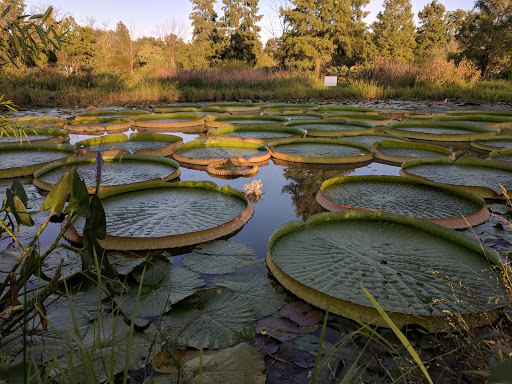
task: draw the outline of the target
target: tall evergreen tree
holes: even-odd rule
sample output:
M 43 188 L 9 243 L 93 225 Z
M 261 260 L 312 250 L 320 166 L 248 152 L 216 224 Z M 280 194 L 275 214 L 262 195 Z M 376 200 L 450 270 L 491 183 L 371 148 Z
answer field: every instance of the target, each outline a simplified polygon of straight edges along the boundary
M 222 25 L 229 40 L 229 44 L 226 49 L 224 57 L 228 59 L 233 59 L 247 62 L 254 65 L 262 53 L 262 44 L 259 38 L 259 33 L 261 29 L 256 23 L 261 20 L 262 16 L 257 14 L 259 10 L 258 6 L 259 0 L 223 0 L 224 7 L 222 7 L 224 14 L 222 20 Z
M 416 39 L 417 44 L 416 51 L 417 55 L 422 58 L 431 58 L 439 53 L 446 46 L 448 39 L 448 30 L 446 9 L 443 4 L 440 3 L 436 0 L 434 0 L 430 3 L 426 4 L 423 10 L 418 13 L 420 25 L 417 32 Z
M 477 0 L 472 12 L 468 14 L 462 23 L 456 37 L 462 49 L 459 57 L 466 57 L 476 62 L 484 76 L 490 70 L 504 62 L 509 61 L 512 55 L 512 2 L 509 0 Z
M 412 6 L 410 0 L 383 0 L 384 10 L 377 14 L 377 19 L 372 25 L 374 41 L 380 56 L 386 58 L 401 61 L 406 61 L 414 59 L 413 51 L 416 45 L 415 38 L 415 26 L 413 20 Z
M 192 43 L 194 50 L 195 61 L 196 67 L 205 68 L 214 65 L 220 57 L 223 44 L 222 37 L 218 28 L 218 15 L 214 8 L 215 0 L 189 0 L 192 4 L 192 11 L 189 17 L 192 23 L 193 30 L 192 35 Z

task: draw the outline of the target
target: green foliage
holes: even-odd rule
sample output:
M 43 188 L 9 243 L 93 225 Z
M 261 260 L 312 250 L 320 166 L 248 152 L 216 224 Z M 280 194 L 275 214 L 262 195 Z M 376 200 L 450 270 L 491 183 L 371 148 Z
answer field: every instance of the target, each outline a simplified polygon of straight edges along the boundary
M 414 58 L 413 53 L 416 44 L 415 39 L 415 26 L 413 20 L 412 6 L 410 0 L 385 0 L 383 4 L 385 9 L 377 14 L 377 19 L 372 25 L 374 41 L 380 57 L 395 60 L 402 62 L 410 61 Z
M 189 17 L 192 23 L 193 30 L 192 35 L 192 45 L 195 64 L 194 68 L 205 69 L 217 63 L 220 58 L 223 45 L 223 39 L 219 29 L 217 13 L 214 8 L 215 0 L 190 0 L 193 6 L 192 11 Z
M 447 19 L 445 6 L 436 0 L 434 0 L 430 3 L 426 4 L 422 11 L 417 14 L 420 22 L 420 26 L 418 29 L 416 39 L 417 44 L 416 51 L 417 55 L 423 58 L 430 58 L 440 53 L 442 49 L 444 49 L 448 40 Z

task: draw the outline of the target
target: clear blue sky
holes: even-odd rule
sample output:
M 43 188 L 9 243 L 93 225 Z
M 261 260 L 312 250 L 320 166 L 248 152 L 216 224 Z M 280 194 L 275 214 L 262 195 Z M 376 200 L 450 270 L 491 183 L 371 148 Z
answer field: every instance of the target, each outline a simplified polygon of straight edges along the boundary
M 175 20 L 190 25 L 189 15 L 191 11 L 191 3 L 187 0 L 56 0 L 24 0 L 29 11 L 34 7 L 46 7 L 52 4 L 61 14 L 73 16 L 79 24 L 84 24 L 86 17 L 95 18 L 97 27 L 101 27 L 103 23 L 107 23 L 108 28 L 115 28 L 116 23 L 121 21 L 127 26 L 134 25 L 137 37 L 144 35 L 153 35 L 157 25 L 163 25 L 167 21 Z M 270 36 L 270 27 L 276 16 L 272 4 L 279 4 L 279 0 L 260 0 L 260 12 L 263 16 L 261 37 L 265 42 Z M 474 1 L 470 0 L 440 0 L 448 10 L 463 9 L 469 9 L 473 7 Z M 366 22 L 374 21 L 376 15 L 382 8 L 382 1 L 372 0 L 366 10 L 371 12 Z M 416 15 L 430 0 L 412 0 L 413 11 Z M 219 10 L 223 0 L 217 0 Z

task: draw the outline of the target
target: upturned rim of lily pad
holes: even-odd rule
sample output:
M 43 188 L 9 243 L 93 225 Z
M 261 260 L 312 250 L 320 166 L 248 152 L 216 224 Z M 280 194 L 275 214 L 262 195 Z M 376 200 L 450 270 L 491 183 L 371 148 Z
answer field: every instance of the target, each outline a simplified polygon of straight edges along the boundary
M 221 161 L 208 164 L 207 167 L 207 172 L 211 174 L 219 176 L 232 177 L 249 177 L 254 175 L 258 173 L 259 167 L 254 163 L 247 162 L 244 158 L 238 157 L 231 157 Z M 248 170 L 242 171 L 237 171 L 224 168 L 227 166 L 231 166 L 241 168 L 249 168 Z
M 268 147 L 273 157 L 277 159 L 299 163 L 326 164 L 347 164 L 371 162 L 373 159 L 373 155 L 367 146 L 363 144 L 351 141 L 345 140 L 317 138 L 307 138 L 303 139 L 298 139 L 286 140 L 269 143 Z M 279 152 L 279 146 L 286 145 L 295 144 L 299 145 L 309 143 L 335 145 L 354 147 L 368 153 L 357 156 L 327 156 L 323 157 L 317 156 L 313 156 L 291 155 Z
M 487 160 L 496 161 L 502 162 L 508 164 L 512 164 L 512 148 L 508 149 L 506 149 L 496 150 L 492 151 L 487 159 Z M 511 160 L 506 160 L 498 158 L 501 156 L 506 156 L 511 157 Z
M 139 141 L 162 141 L 169 142 L 170 144 L 159 148 L 147 149 L 139 149 L 132 154 L 160 156 L 171 156 L 173 152 L 173 148 L 179 145 L 183 144 L 183 139 L 179 136 L 146 132 L 141 132 L 137 133 L 132 133 L 128 136 L 124 134 L 114 134 L 95 137 L 83 140 L 76 143 L 75 144 L 79 150 L 80 155 L 95 155 L 97 151 L 86 148 L 88 147 L 105 143 L 116 142 Z M 116 154 L 129 154 L 128 150 L 108 150 L 101 152 L 105 155 Z
M 443 158 L 427 160 L 422 159 L 410 160 L 402 164 L 400 171 L 400 175 L 422 180 L 433 181 L 406 171 L 409 168 L 418 165 L 432 164 L 431 165 L 441 164 L 486 167 L 508 171 L 512 173 L 512 164 L 508 163 L 481 159 L 469 157 L 462 157 L 454 161 L 447 158 Z M 444 183 L 443 184 L 459 188 L 466 191 L 476 194 L 486 199 L 492 199 L 503 200 L 505 197 L 502 191 L 494 190 L 490 188 L 476 185 L 472 186 Z M 512 193 L 512 191 L 506 190 L 507 194 Z
M 300 138 L 306 136 L 307 132 L 305 129 L 290 127 L 284 125 L 264 124 L 247 124 L 249 125 L 233 126 L 224 126 L 216 128 L 212 128 L 208 130 L 208 133 L 211 138 L 215 140 L 236 141 L 240 141 L 261 144 L 267 144 L 271 142 Z M 246 132 L 250 132 L 253 131 L 260 131 L 291 133 L 291 135 L 281 137 L 265 138 L 235 137 L 222 135 L 226 133 Z
M 31 143 L 37 143 L 35 144 L 44 143 L 66 143 L 69 139 L 68 131 L 58 128 L 40 128 L 22 127 L 21 130 L 24 134 L 29 135 L 36 135 L 53 136 L 48 138 L 43 139 L 33 138 L 28 141 Z M 19 140 L 13 139 L 13 142 L 5 142 L 8 143 L 19 143 Z M 8 135 L 2 134 L 0 132 L 0 136 L 6 136 Z M 23 142 L 28 143 L 25 139 Z
M 177 112 L 173 113 L 152 114 L 134 117 L 133 119 L 135 127 L 140 128 L 144 128 L 144 131 L 156 131 L 163 130 L 171 132 L 201 132 L 205 131 L 205 114 L 197 112 Z M 173 119 L 180 119 L 178 120 L 187 119 L 184 121 L 160 121 L 163 120 L 171 120 Z
M 487 142 L 498 141 L 504 140 L 502 141 L 509 141 L 512 145 L 512 135 L 498 135 L 491 137 L 475 138 L 470 141 L 470 146 L 477 149 L 490 152 L 498 150 L 512 148 L 510 147 L 503 147 L 488 145 L 484 144 Z
M 411 139 L 431 141 L 458 142 L 469 142 L 472 138 L 477 137 L 495 136 L 499 133 L 499 129 L 487 126 L 467 123 L 455 122 L 431 121 L 401 121 L 399 122 L 391 122 L 384 130 L 384 132 L 394 134 L 403 137 Z M 412 131 L 406 129 L 409 127 L 412 128 L 448 128 L 461 129 L 471 131 L 471 133 L 449 134 L 441 134 Z
M 75 145 L 66 144 L 50 143 L 31 144 L 27 143 L 19 144 L 21 143 L 0 143 L 0 151 L 5 150 L 30 151 L 30 150 L 37 151 L 55 151 L 69 154 L 60 159 L 27 166 L 17 167 L 6 169 L 0 169 L 0 179 L 7 178 L 12 178 L 26 176 L 30 176 L 34 174 L 34 172 L 48 164 L 55 162 L 59 162 L 64 161 L 76 154 L 76 149 Z
M 292 221 L 280 226 L 271 236 L 268 243 L 266 258 L 267 265 L 274 276 L 285 288 L 300 298 L 317 307 L 348 318 L 356 320 L 365 324 L 371 324 L 381 327 L 389 328 L 388 323 L 382 318 L 377 309 L 334 297 L 303 284 L 299 282 L 282 270 L 273 259 L 271 251 L 273 246 L 279 238 L 302 228 L 335 221 L 368 220 L 384 221 L 404 224 L 456 243 L 461 246 L 481 255 L 491 264 L 496 266 L 502 271 L 504 267 L 495 252 L 490 248 L 474 239 L 456 231 L 421 219 L 389 213 L 358 210 L 350 210 L 342 212 L 329 212 L 321 213 L 311 216 L 306 222 Z M 422 326 L 430 332 L 444 332 L 453 330 L 452 316 L 421 316 L 405 313 L 389 311 L 385 312 L 398 328 L 411 324 L 417 324 Z M 478 312 L 459 315 L 467 325 L 476 326 L 488 324 L 495 320 L 499 315 L 501 307 L 484 312 Z
M 308 130 L 307 136 L 312 137 L 330 137 L 351 136 L 355 136 L 363 134 L 370 134 L 375 133 L 374 124 L 368 122 L 358 121 L 348 121 L 344 119 L 310 119 L 308 120 L 293 120 L 284 124 L 285 126 L 292 127 L 300 126 L 300 128 Z M 347 125 L 354 126 L 359 128 L 344 130 L 337 130 L 327 129 L 323 130 L 320 128 L 313 128 L 313 126 L 324 125 L 334 125 L 332 124 L 342 125 L 340 126 Z M 307 128 L 308 124 L 312 126 L 312 128 Z
M 72 133 L 86 134 L 89 133 L 104 133 L 105 131 L 110 133 L 127 131 L 134 124 L 132 118 L 120 117 L 102 117 L 100 116 L 96 117 L 77 117 L 72 121 L 67 123 L 63 128 Z
M 235 217 L 229 221 L 217 226 L 203 230 L 174 235 L 170 235 L 159 237 L 145 238 L 133 236 L 128 237 L 120 236 L 113 236 L 108 234 L 108 227 L 106 237 L 102 240 L 98 240 L 100 244 L 104 249 L 111 250 L 125 250 L 136 251 L 162 249 L 179 248 L 198 244 L 214 240 L 232 234 L 244 226 L 252 216 L 254 212 L 254 208 L 251 202 L 249 202 L 243 193 L 226 184 L 219 188 L 217 184 L 209 181 L 178 181 L 173 183 L 157 182 L 151 182 L 140 185 L 128 185 L 123 187 L 108 189 L 99 193 L 98 198 L 103 199 L 114 196 L 119 196 L 125 193 L 155 189 L 192 188 L 199 188 L 234 196 L 242 200 L 246 205 L 245 209 Z M 64 236 L 70 241 L 81 244 L 85 239 L 71 226 Z
M 399 165 L 407 161 L 415 159 L 435 159 L 441 157 L 447 157 L 455 161 L 455 154 L 449 149 L 439 146 L 430 144 L 406 142 L 387 140 L 382 141 L 373 143 L 370 147 L 371 152 L 373 153 L 375 158 L 388 162 Z M 425 156 L 418 157 L 396 156 L 387 154 L 380 149 L 382 148 L 402 148 L 426 150 L 439 153 L 439 155 Z
M 448 228 L 457 229 L 462 229 L 478 225 L 487 221 L 490 217 L 490 213 L 483 198 L 475 194 L 456 187 L 430 181 L 410 178 L 400 176 L 378 175 L 363 175 L 361 176 L 345 176 L 329 179 L 323 182 L 316 196 L 316 201 L 324 208 L 332 212 L 340 212 L 350 210 L 359 210 L 379 212 L 386 212 L 377 209 L 354 207 L 337 203 L 326 196 L 322 191 L 327 188 L 337 184 L 348 183 L 353 183 L 371 181 L 420 185 L 428 186 L 470 201 L 477 204 L 482 208 L 470 215 L 465 216 L 441 218 L 427 218 L 419 217 L 419 218 Z
M 165 157 L 136 154 L 113 154 L 109 155 L 102 155 L 103 163 L 114 162 L 127 162 L 132 161 L 158 163 L 166 165 L 174 169 L 172 172 L 163 178 L 151 179 L 138 182 L 114 185 L 100 185 L 99 190 L 101 191 L 135 185 L 140 186 L 149 183 L 162 181 L 165 182 L 176 179 L 180 176 L 181 172 L 179 165 L 176 161 Z M 69 158 L 59 162 L 53 162 L 48 164 L 34 172 L 34 178 L 33 182 L 38 188 L 49 191 L 56 185 L 44 181 L 40 179 L 44 174 L 62 167 L 95 163 L 97 159 L 95 155 L 82 156 Z M 96 185 L 87 187 L 88 193 L 93 195 L 96 191 Z

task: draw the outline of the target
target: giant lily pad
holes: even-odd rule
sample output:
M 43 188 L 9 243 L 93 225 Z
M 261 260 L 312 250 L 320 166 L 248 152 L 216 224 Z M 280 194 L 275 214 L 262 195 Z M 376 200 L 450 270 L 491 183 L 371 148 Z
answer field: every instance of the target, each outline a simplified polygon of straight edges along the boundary
M 75 133 L 87 134 L 94 133 L 112 132 L 122 132 L 128 130 L 133 125 L 133 121 L 127 118 L 117 117 L 78 117 L 64 126 L 64 128 L 70 132 Z
M 472 138 L 477 137 L 494 136 L 498 133 L 497 129 L 481 125 L 457 122 L 441 122 L 443 121 L 433 122 L 415 121 L 411 122 L 403 121 L 401 122 L 394 122 L 389 124 L 385 131 L 387 133 L 398 135 L 406 138 L 420 140 L 436 141 L 455 142 L 469 142 Z
M 316 198 L 318 203 L 328 210 L 333 211 L 342 211 L 350 209 L 359 209 L 381 211 L 422 218 L 450 228 L 465 228 L 483 223 L 489 219 L 490 213 L 481 197 L 446 185 L 396 176 L 349 176 L 330 179 L 324 182 Z
M 356 107 L 340 105 L 321 105 L 323 106 L 318 106 L 314 108 L 311 108 L 311 110 L 316 111 L 331 113 L 334 112 L 334 113 L 343 112 L 355 112 L 364 113 L 375 112 L 375 110 L 373 109 L 362 107 Z
M 207 274 L 219 274 L 232 273 L 237 269 L 244 266 L 257 264 L 258 260 L 256 251 L 247 245 L 240 243 L 222 240 L 215 241 L 199 245 L 192 254 L 185 256 L 183 260 L 184 265 L 197 272 Z
M 124 134 L 114 134 L 92 138 L 80 141 L 75 144 L 80 150 L 86 154 L 95 154 L 96 151 L 101 151 L 105 154 L 126 153 L 130 153 L 160 156 L 170 156 L 174 147 L 183 143 L 183 139 L 180 136 L 150 133 L 132 133 L 129 137 Z
M 237 334 L 249 329 L 256 319 L 250 306 L 240 307 L 240 301 L 236 301 L 236 295 L 227 288 L 214 288 L 199 292 L 175 305 L 170 313 L 162 316 L 161 325 L 162 332 L 170 332 L 178 343 L 187 345 L 196 348 L 218 349 L 234 345 L 238 340 Z
M 150 183 L 117 188 L 99 193 L 105 211 L 107 224 L 107 238 L 98 242 L 106 249 L 129 250 L 161 249 L 188 246 L 216 239 L 229 234 L 241 228 L 252 216 L 254 209 L 242 193 L 227 185 L 220 188 L 213 182 L 176 182 L 174 183 Z M 77 242 L 83 241 L 79 233 L 70 231 L 65 237 Z M 83 221 L 77 221 L 75 228 L 83 228 Z
M 231 347 L 214 352 L 212 351 L 204 352 L 201 359 L 198 351 L 187 354 L 182 361 L 182 368 L 178 370 L 174 361 L 169 361 L 166 370 L 155 366 L 155 359 L 153 363 L 154 370 L 167 373 L 166 375 L 157 376 L 152 379 L 152 384 L 172 384 L 180 382 L 188 382 L 195 383 L 202 382 L 206 384 L 225 383 L 254 384 L 265 384 L 265 375 L 261 373 L 265 370 L 265 364 L 261 355 L 252 347 L 245 343 L 241 343 Z
M 504 198 L 500 185 L 508 191 L 512 191 L 512 165 L 474 158 L 467 158 L 463 157 L 455 161 L 448 159 L 424 160 L 410 160 L 403 164 L 400 172 L 403 176 L 419 178 L 454 186 L 477 194 L 485 198 L 493 198 L 500 199 Z
M 512 117 L 512 111 L 508 110 L 482 110 L 476 109 L 478 110 L 458 110 L 450 111 L 449 114 L 452 115 L 460 115 L 465 116 L 470 115 L 468 116 L 475 115 L 479 115 L 500 116 L 505 116 Z
M 455 161 L 455 156 L 452 151 L 446 148 L 434 145 L 416 143 L 402 142 L 384 140 L 380 142 L 375 143 L 371 146 L 371 150 L 375 157 L 376 158 L 392 163 L 401 164 L 406 161 L 418 158 L 432 158 L 447 157 Z
M 361 288 L 359 284 L 365 287 L 384 308 L 398 327 L 412 323 L 419 324 L 431 331 L 437 331 L 449 328 L 452 314 L 465 320 L 467 324 L 481 324 L 493 321 L 496 310 L 504 305 L 504 288 L 500 282 L 499 271 L 492 268 L 489 263 L 501 266 L 499 258 L 494 252 L 477 241 L 457 232 L 426 221 L 405 216 L 369 211 L 348 211 L 314 215 L 305 223 L 296 221 L 285 224 L 275 231 L 268 244 L 267 263 L 273 274 L 284 287 L 311 304 L 349 318 L 382 326 L 387 326 Z
M 33 144 L 25 143 L 20 145 L 19 143 L 0 143 L 0 178 L 11 178 L 23 176 L 30 176 L 38 169 L 54 161 L 61 160 L 75 153 L 76 147 L 72 145 L 45 143 L 41 144 Z
M 276 141 L 303 137 L 307 134 L 306 130 L 298 128 L 288 127 L 280 125 L 251 125 L 222 127 L 214 129 L 210 129 L 208 133 L 212 139 L 216 140 L 241 141 L 264 144 Z
M 368 133 L 373 133 L 374 131 L 373 124 L 365 122 L 348 122 L 342 119 L 322 119 L 320 120 L 298 121 L 292 121 L 286 124 L 286 126 L 291 127 L 304 129 L 308 132 L 308 136 L 332 137 L 345 136 L 353 136 Z
M 512 136 L 503 136 L 499 135 L 495 137 L 490 137 L 474 139 L 470 141 L 470 146 L 474 148 L 486 151 L 492 151 L 502 149 L 512 149 Z
M 369 133 L 367 134 L 360 134 L 356 136 L 340 136 L 340 139 L 357 142 L 364 144 L 368 146 L 368 149 L 374 142 L 380 142 L 384 140 L 393 141 L 406 142 L 408 140 L 396 135 L 387 134 Z
M 504 149 L 500 150 L 492 151 L 489 155 L 488 159 L 491 160 L 495 160 L 504 162 L 508 163 L 512 163 L 512 149 Z
M 484 125 L 496 127 L 506 127 L 512 125 L 512 116 L 505 116 L 482 114 L 467 114 L 465 115 L 458 115 L 442 116 L 438 116 L 434 117 L 434 120 L 441 121 L 449 121 L 472 122 L 476 122 Z
M 365 145 L 359 143 L 341 140 L 325 139 L 298 139 L 268 144 L 273 157 L 283 160 L 304 163 L 326 164 L 357 163 L 372 161 L 373 156 Z
M 348 113 L 331 113 L 326 117 L 333 118 L 340 118 L 345 119 L 352 123 L 356 121 L 367 122 L 371 123 L 377 126 L 384 126 L 388 124 L 393 120 L 388 117 L 383 115 L 372 113 Z
M 146 111 L 140 110 L 126 109 L 122 109 L 118 110 L 114 109 L 104 109 L 100 110 L 90 111 L 80 113 L 75 116 L 82 117 L 122 117 L 131 116 L 146 115 L 149 113 Z
M 101 180 L 100 185 L 101 189 L 120 186 L 145 183 L 149 181 L 168 181 L 176 178 L 180 176 L 179 164 L 171 159 L 156 156 L 124 154 L 117 155 L 107 155 L 103 156 L 103 165 L 101 171 Z M 58 163 L 49 164 L 35 172 L 34 184 L 40 188 L 49 191 L 61 178 L 64 174 L 68 172 L 74 167 L 76 167 L 79 175 L 83 179 L 87 186 L 89 193 L 94 193 L 96 188 L 97 177 L 97 171 L 96 156 L 83 156 L 68 159 Z
M 240 177 L 238 176 L 248 177 L 252 176 L 258 173 L 259 166 L 255 164 L 248 162 L 243 158 L 237 157 L 232 157 L 230 158 L 221 160 L 221 161 L 208 164 L 207 169 L 208 173 L 214 175 L 222 177 Z
M 224 159 L 235 157 L 243 157 L 246 161 L 256 163 L 265 161 L 270 158 L 270 154 L 266 146 L 254 143 L 249 143 L 233 141 L 223 141 L 209 140 L 205 142 L 198 140 L 194 140 L 174 148 L 173 157 L 180 162 L 199 165 L 207 165 L 214 162 L 218 162 Z
M 24 128 L 15 135 L 10 134 L 6 136 L 5 132 L 0 132 L 0 143 L 25 143 L 29 142 L 33 144 L 46 143 L 62 143 L 68 141 L 69 137 L 66 130 L 54 128 Z
M 236 125 L 255 124 L 268 124 L 284 122 L 288 121 L 286 118 L 278 116 L 262 116 L 258 115 L 252 116 L 241 116 L 219 115 L 214 116 L 210 116 L 208 120 L 206 121 L 206 125 L 211 128 Z
M 23 127 L 27 126 L 30 127 L 61 128 L 67 123 L 65 118 L 54 117 L 50 116 L 21 116 L 17 117 L 7 118 L 7 120 L 15 123 Z
M 204 282 L 200 275 L 187 269 L 171 265 L 166 259 L 158 258 L 153 258 L 139 265 L 132 272 L 132 276 L 135 280 L 135 284 L 129 284 L 129 292 L 117 297 L 116 300 L 125 314 L 132 314 L 136 305 L 136 315 L 141 317 L 156 316 L 169 311 L 173 305 L 203 288 Z
M 205 131 L 205 125 L 204 114 L 200 113 L 188 112 L 190 113 L 178 113 L 158 114 L 154 114 L 134 117 L 135 126 L 138 127 L 139 132 L 142 131 L 151 131 L 156 132 L 160 131 L 179 132 L 189 132 L 193 133 Z

